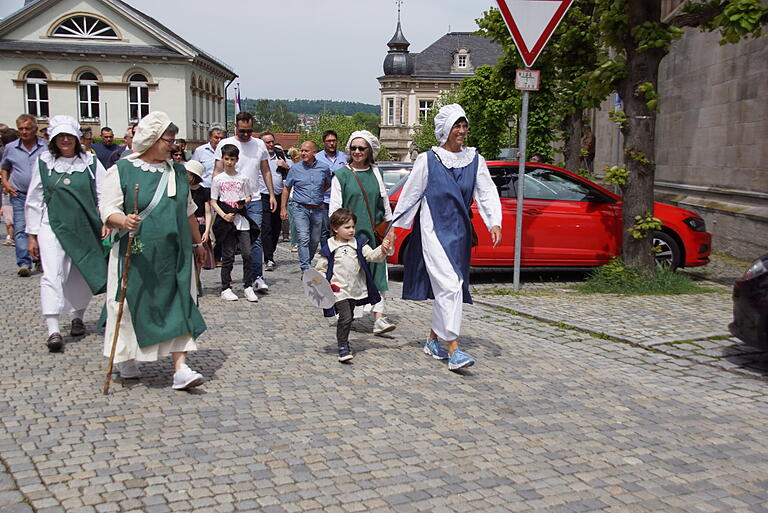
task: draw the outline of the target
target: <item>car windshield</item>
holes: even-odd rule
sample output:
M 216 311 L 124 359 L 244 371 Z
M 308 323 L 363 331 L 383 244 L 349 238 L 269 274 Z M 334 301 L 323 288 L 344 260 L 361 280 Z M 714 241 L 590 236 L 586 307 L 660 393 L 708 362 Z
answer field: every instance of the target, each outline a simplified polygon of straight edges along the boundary
M 390 194 L 395 191 L 394 187 L 406 178 L 409 174 L 412 168 L 412 163 L 405 163 L 387 162 L 378 164 L 379 170 L 382 176 L 382 179 L 389 195 Z

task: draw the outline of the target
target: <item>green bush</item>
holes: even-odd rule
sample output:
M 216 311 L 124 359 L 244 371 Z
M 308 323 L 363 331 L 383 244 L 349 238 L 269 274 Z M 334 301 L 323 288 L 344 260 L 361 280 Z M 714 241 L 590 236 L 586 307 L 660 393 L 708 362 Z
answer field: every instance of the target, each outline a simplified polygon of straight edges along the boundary
M 603 293 L 633 295 L 695 294 L 709 291 L 693 282 L 689 276 L 674 271 L 663 265 L 657 265 L 654 275 L 650 278 L 643 275 L 635 269 L 626 266 L 620 258 L 616 257 L 611 262 L 592 271 L 584 283 L 577 286 L 578 291 L 589 293 Z

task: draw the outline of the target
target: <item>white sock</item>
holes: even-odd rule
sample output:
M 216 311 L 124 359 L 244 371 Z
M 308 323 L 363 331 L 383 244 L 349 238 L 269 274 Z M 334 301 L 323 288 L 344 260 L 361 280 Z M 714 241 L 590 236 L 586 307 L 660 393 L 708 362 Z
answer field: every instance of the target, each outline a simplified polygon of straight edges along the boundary
M 45 319 L 48 330 L 49 335 L 60 332 L 59 321 L 59 315 L 44 315 Z
M 80 309 L 82 310 L 76 310 L 72 312 L 72 318 L 74 319 L 78 319 L 83 320 L 85 311 L 85 309 Z

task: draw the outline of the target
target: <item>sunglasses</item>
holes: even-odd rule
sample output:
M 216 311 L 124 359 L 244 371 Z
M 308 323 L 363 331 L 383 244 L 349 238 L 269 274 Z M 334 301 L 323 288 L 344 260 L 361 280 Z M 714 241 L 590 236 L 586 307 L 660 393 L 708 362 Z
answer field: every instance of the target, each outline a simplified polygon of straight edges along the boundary
M 251 134 L 255 131 L 252 129 L 239 129 L 237 130 L 239 134 Z
M 161 137 L 160 140 L 164 141 L 165 142 L 170 145 L 174 145 L 176 143 L 176 139 L 166 139 Z
M 350 146 L 350 150 L 353 151 L 358 151 L 363 152 L 367 150 L 368 148 L 369 147 L 359 146 Z

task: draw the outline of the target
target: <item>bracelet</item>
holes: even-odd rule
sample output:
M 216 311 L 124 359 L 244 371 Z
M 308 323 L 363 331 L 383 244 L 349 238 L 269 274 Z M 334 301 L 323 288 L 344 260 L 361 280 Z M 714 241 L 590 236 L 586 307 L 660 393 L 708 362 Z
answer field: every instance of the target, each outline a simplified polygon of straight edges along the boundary
M 192 246 L 194 248 L 198 247 L 202 247 L 203 245 L 203 243 L 201 242 L 199 243 L 193 243 Z

